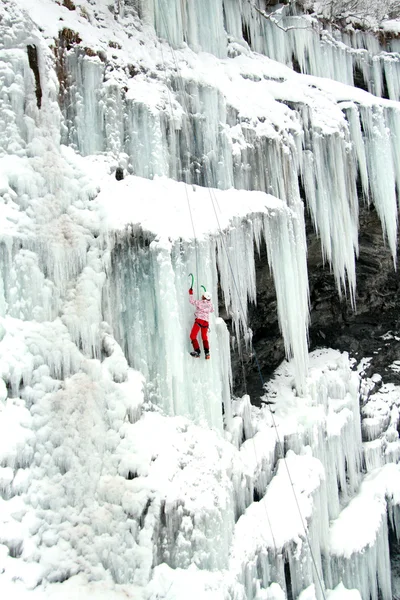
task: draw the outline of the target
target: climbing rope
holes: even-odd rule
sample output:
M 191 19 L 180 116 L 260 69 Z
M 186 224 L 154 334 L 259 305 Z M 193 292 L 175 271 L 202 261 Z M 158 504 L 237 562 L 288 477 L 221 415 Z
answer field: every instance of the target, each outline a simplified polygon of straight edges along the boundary
M 187 202 L 191 221 L 194 238 L 195 247 L 195 251 L 196 273 L 196 277 L 197 295 L 199 298 L 199 287 L 198 283 L 199 279 L 198 275 L 199 271 L 198 247 L 196 232 L 195 230 L 193 217 L 191 208 L 189 196 L 187 188 L 189 186 L 185 185 L 186 195 Z
M 304 521 L 300 506 L 288 464 L 284 454 L 284 448 L 280 438 L 279 433 L 274 414 L 269 405 L 267 405 L 271 418 L 277 441 L 280 456 L 284 462 L 290 485 L 293 494 L 300 519 L 309 548 L 310 554 L 322 595 L 325 600 L 326 598 L 324 587 L 322 581 L 317 565 L 306 525 Z M 204 162 L 205 173 L 212 206 L 218 228 L 227 259 L 239 305 L 244 321 L 246 314 L 241 299 L 235 275 L 230 258 L 216 209 L 218 202 L 214 190 L 210 185 L 210 181 L 206 163 Z M 167 42 L 169 46 L 176 66 L 178 77 L 178 82 L 181 86 L 182 101 L 185 106 L 185 92 L 178 62 L 176 56 L 169 39 L 168 25 L 165 16 L 162 2 L 160 2 L 161 13 L 167 37 Z M 198 256 L 197 239 L 187 186 L 186 181 L 185 189 L 195 243 L 196 265 L 196 280 L 198 287 Z M 261 384 L 262 390 L 265 390 L 265 383 L 256 351 L 251 343 L 251 351 L 254 356 Z M 277 553 L 277 547 L 272 527 L 267 508 L 266 503 L 263 503 L 274 546 L 275 553 Z M 257 463 L 258 459 L 254 438 L 252 437 L 253 447 Z M 172 115 L 172 104 L 169 87 L 167 85 L 171 108 L 171 117 Z M 166 66 L 161 46 L 161 52 L 165 73 L 166 71 Z M 185 108 L 187 115 L 190 115 L 187 104 Z M 198 288 L 196 293 L 200 294 Z
M 184 88 L 178 62 L 174 50 L 167 39 L 174 61 L 178 76 L 177 78 L 182 98 L 182 102 L 186 111 L 186 114 L 189 115 L 188 107 L 185 98 Z M 188 192 L 187 193 L 187 199 L 195 242 L 196 256 L 196 274 L 198 275 L 198 263 L 197 240 Z M 271 523 L 266 505 L 263 503 L 269 528 L 271 532 L 275 553 L 277 553 L 277 547 Z M 168 36 L 168 27 L 162 5 L 160 5 L 163 20 L 166 33 Z M 258 458 L 254 440 L 253 438 L 252 440 L 254 451 L 257 463 L 258 463 Z M 167 85 L 171 111 L 171 117 L 172 115 L 172 102 L 169 88 Z M 212 189 L 209 182 L 208 173 L 206 173 L 209 193 L 212 194 Z M 161 46 L 161 53 L 164 69 L 166 72 L 166 65 Z M 214 200 L 211 195 L 212 204 L 215 211 Z M 193 274 L 190 274 L 192 281 L 191 287 L 193 287 Z M 232 268 L 228 254 L 227 253 L 229 264 L 232 271 Z M 234 279 L 236 289 L 237 289 L 235 277 Z M 242 368 L 244 372 L 243 360 L 242 362 Z M 224 243 L 223 235 L 221 237 Z M 197 277 L 197 286 L 198 284 L 198 276 Z M 218 220 L 218 225 L 221 230 Z
M 285 465 L 286 470 L 302 525 L 309 548 L 311 557 L 324 600 L 326 600 L 325 592 L 315 559 L 306 525 L 304 521 L 300 506 L 288 464 L 284 454 L 284 448 L 282 443 L 280 437 L 274 414 L 269 405 L 267 404 L 275 432 L 279 452 Z M 215 206 L 215 191 L 208 187 L 212 205 L 219 231 L 227 258 L 233 281 L 235 290 L 238 296 L 239 306 L 243 316 L 246 314 L 243 307 L 236 279 L 226 245 L 224 235 L 220 224 Z M 265 390 L 265 384 L 257 354 L 253 346 L 251 346 L 251 351 L 254 356 L 261 383 L 262 390 Z M 267 512 L 268 522 L 270 526 L 272 537 L 273 533 Z M 253 438 L 253 444 L 256 457 L 257 458 L 256 448 Z
M 185 187 L 185 191 L 189 214 L 193 233 L 195 252 L 196 274 L 196 281 L 197 295 L 199 298 L 199 260 L 198 243 L 190 201 L 188 190 L 188 182 L 186 176 Z M 169 40 L 169 35 L 168 26 L 164 11 L 163 3 L 161 0 L 160 4 L 161 14 L 167 38 L 167 42 L 172 54 L 175 65 L 178 75 L 178 87 L 181 86 L 181 92 L 183 104 L 185 105 L 185 95 L 183 85 L 183 81 L 181 76 L 178 62 L 173 48 Z M 170 90 L 168 84 L 167 87 L 171 113 L 171 120 L 173 115 L 173 110 Z M 165 74 L 167 71 L 163 53 L 162 43 L 161 46 L 161 55 Z M 187 115 L 189 115 L 189 106 L 184 106 Z

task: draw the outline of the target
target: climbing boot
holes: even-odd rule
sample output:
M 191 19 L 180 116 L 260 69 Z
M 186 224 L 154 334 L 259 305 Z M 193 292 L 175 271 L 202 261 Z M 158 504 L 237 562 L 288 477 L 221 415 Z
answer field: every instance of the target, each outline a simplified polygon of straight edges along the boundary
M 199 358 L 200 356 L 200 350 L 193 350 L 195 351 L 191 351 L 190 354 L 192 357 Z

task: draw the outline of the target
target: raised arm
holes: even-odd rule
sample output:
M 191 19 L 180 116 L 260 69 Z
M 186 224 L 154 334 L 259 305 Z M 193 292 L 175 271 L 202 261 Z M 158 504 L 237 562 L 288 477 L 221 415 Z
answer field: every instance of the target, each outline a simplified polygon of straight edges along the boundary
M 191 304 L 196 306 L 197 305 L 197 301 L 193 298 L 193 288 L 190 288 L 189 291 L 189 300 Z

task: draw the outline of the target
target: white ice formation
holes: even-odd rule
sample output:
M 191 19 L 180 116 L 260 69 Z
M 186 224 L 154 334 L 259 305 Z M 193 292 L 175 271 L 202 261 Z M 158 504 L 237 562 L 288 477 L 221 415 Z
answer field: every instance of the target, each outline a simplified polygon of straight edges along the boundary
M 369 57 L 380 50 L 366 34 L 355 33 L 344 41 L 325 31 L 321 44 L 314 32 L 294 29 L 285 37 L 244 0 L 142 1 L 9 0 L 0 6 L 0 588 L 3 598 L 103 598 L 231 600 L 390 599 L 389 533 L 395 540 L 400 527 L 399 420 L 397 388 L 359 389 L 360 375 L 352 370 L 347 356 L 325 350 L 308 357 L 307 332 L 309 315 L 304 210 L 308 210 L 321 243 L 323 257 L 335 275 L 338 291 L 355 304 L 355 260 L 358 250 L 358 177 L 365 203 L 374 203 L 394 262 L 397 248 L 397 191 L 400 187 L 400 108 L 395 74 L 389 100 L 382 100 L 382 69 L 397 72 L 397 56 Z M 265 242 L 276 291 L 278 316 L 288 358 L 268 387 L 267 398 L 277 399 L 276 413 L 252 407 L 249 397 L 231 400 L 231 343 L 251 345 L 246 306 L 256 298 L 255 254 Z M 195 292 L 205 283 L 217 307 L 210 331 L 212 361 L 192 363 L 187 336 L 194 316 L 187 298 L 188 272 L 196 273 Z M 354 64 L 372 81 L 376 95 L 351 87 Z M 232 337 L 218 313 L 218 293 L 233 323 Z M 289 69 L 293 55 L 306 75 Z M 123 182 L 114 177 L 117 167 L 126 173 Z

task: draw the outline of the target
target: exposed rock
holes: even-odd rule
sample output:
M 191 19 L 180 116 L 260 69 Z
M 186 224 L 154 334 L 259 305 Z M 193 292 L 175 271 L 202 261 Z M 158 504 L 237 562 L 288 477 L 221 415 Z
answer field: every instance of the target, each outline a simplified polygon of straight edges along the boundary
M 382 231 L 379 219 L 373 207 L 361 206 L 360 213 L 359 253 L 356 267 L 357 279 L 356 310 L 352 309 L 350 300 L 344 296 L 340 300 L 334 277 L 328 265 L 323 263 L 320 243 L 313 230 L 309 218 L 307 222 L 308 258 L 311 314 L 309 350 L 319 347 L 330 347 L 347 352 L 358 361 L 364 357 L 372 357 L 367 375 L 377 372 L 381 374 L 383 379 L 400 384 L 400 374 L 393 363 L 400 358 L 400 313 L 398 297 L 400 286 L 400 277 L 394 266 L 390 252 L 382 237 Z M 264 381 L 268 381 L 274 370 L 284 358 L 284 347 L 278 324 L 274 286 L 264 249 L 256 265 L 257 281 L 257 306 L 250 308 L 250 325 L 253 331 L 253 344 Z M 233 356 L 234 394 L 250 393 L 253 403 L 258 404 L 262 388 L 261 379 L 256 362 L 246 352 L 241 360 L 238 356 Z
M 41 108 L 42 96 L 42 91 L 40 79 L 40 74 L 38 62 L 38 58 L 37 47 L 34 45 L 28 45 L 27 48 L 29 65 L 32 70 L 34 74 L 35 80 L 35 89 L 37 104 L 38 108 Z

